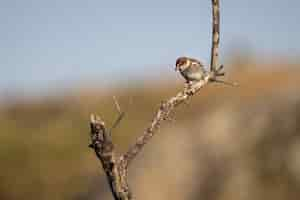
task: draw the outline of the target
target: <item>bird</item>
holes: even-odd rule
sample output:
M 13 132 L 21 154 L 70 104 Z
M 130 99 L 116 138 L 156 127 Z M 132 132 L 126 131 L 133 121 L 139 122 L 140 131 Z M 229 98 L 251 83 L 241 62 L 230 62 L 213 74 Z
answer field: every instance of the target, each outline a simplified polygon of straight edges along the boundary
M 202 80 L 206 77 L 207 73 L 207 72 L 205 69 L 203 64 L 198 60 L 193 58 L 187 57 L 179 57 L 178 59 L 177 57 L 175 71 L 179 71 L 186 81 L 187 84 L 192 84 L 198 82 Z

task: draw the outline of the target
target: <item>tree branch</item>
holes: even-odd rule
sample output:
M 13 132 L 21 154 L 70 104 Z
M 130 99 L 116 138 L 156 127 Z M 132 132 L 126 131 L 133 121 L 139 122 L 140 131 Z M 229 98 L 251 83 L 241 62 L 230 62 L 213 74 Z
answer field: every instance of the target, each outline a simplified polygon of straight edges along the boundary
M 148 128 L 147 127 L 143 134 L 139 137 L 134 145 L 123 155 L 126 165 L 127 167 L 130 163 L 137 155 L 142 149 L 149 141 L 154 135 L 159 128 L 162 122 L 168 120 L 169 118 L 170 113 L 179 105 L 187 100 L 191 97 L 210 81 L 211 75 L 210 77 L 210 73 L 205 79 L 198 82 L 188 87 L 181 92 L 180 92 L 175 96 L 169 99 L 168 101 L 161 103 L 161 105 Z
M 90 133 L 91 143 L 89 147 L 95 150 L 96 155 L 101 162 L 104 170 L 106 174 L 109 185 L 115 200 L 128 200 L 132 199 L 129 189 L 127 181 L 127 169 L 123 160 L 117 157 L 115 152 L 113 143 L 112 142 L 110 133 L 106 131 L 104 123 L 98 116 L 92 115 L 91 114 L 90 123 L 91 135 Z
M 212 0 L 212 39 L 211 54 L 211 58 L 210 71 L 216 72 L 217 71 L 219 67 L 218 63 L 218 59 L 219 53 L 218 54 L 220 39 L 220 9 L 219 0 Z M 222 66 L 221 65 L 220 70 L 224 67 Z
M 112 130 L 116 128 L 119 124 L 125 115 L 125 112 L 123 112 L 122 113 L 121 108 L 115 96 L 113 96 L 113 99 L 117 110 L 119 115 L 118 116 L 114 123 L 113 124 L 109 132 L 110 132 L 111 135 L 112 131 Z
M 148 127 L 124 155 L 117 158 L 111 138 L 111 131 L 107 132 L 105 128 L 104 123 L 98 116 L 92 115 L 90 121 L 91 135 L 91 144 L 88 146 L 95 150 L 96 155 L 101 162 L 104 170 L 106 174 L 109 185 L 115 200 L 129 200 L 133 199 L 127 182 L 128 166 L 156 133 L 163 122 L 169 119 L 170 115 L 174 109 L 200 91 L 201 88 L 210 82 L 220 81 L 215 77 L 225 75 L 221 71 L 223 67 L 218 65 L 219 32 L 219 24 L 220 20 L 219 7 L 219 0 L 212 0 L 213 24 L 213 32 L 211 54 L 211 61 L 210 72 L 206 74 L 205 78 L 186 87 L 180 92 L 161 104 L 152 121 Z M 119 115 L 112 128 L 116 127 L 122 119 L 124 115 L 116 98 L 114 96 L 114 101 Z

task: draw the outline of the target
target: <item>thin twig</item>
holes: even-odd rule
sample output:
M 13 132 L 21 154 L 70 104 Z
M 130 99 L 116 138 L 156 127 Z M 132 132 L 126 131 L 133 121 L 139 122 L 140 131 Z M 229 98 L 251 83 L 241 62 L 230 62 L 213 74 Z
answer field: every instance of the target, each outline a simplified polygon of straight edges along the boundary
M 221 80 L 218 80 L 217 77 L 225 76 L 225 72 L 222 71 L 224 67 L 224 65 L 219 65 L 219 55 L 220 35 L 220 5 L 219 0 L 212 0 L 212 40 L 211 51 L 211 55 L 210 72 L 212 76 L 211 78 L 211 82 L 221 83 L 230 86 L 237 86 L 239 85 L 235 82 L 229 82 Z
M 216 72 L 219 67 L 218 64 L 218 60 L 219 52 L 218 54 L 219 49 L 220 37 L 220 9 L 219 0 L 212 0 L 212 39 L 211 54 L 211 58 L 210 71 L 215 72 Z
M 236 82 L 229 82 L 221 80 L 215 79 L 214 82 L 218 83 L 222 83 L 222 84 L 234 87 L 238 86 L 240 85 Z
M 113 99 L 118 112 L 119 112 L 120 115 L 122 113 L 120 105 L 118 102 L 116 97 L 114 96 L 113 95 Z
M 124 117 L 125 116 L 125 112 L 122 112 L 115 121 L 112 126 L 110 130 L 110 134 L 114 128 L 115 129 L 118 125 L 119 125 L 121 121 Z
M 117 110 L 119 114 L 117 118 L 113 124 L 109 132 L 112 133 L 112 130 L 116 128 L 124 117 L 125 116 L 125 112 L 121 110 L 120 104 L 118 102 L 117 98 L 114 96 L 113 95 L 113 99 Z

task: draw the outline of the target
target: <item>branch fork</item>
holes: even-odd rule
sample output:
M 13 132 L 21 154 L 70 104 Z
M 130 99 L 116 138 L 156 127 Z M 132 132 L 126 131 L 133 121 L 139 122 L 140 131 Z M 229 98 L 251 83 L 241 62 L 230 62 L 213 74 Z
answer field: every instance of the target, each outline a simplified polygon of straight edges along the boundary
M 107 132 L 103 122 L 100 117 L 95 115 L 91 115 L 90 119 L 90 123 L 91 135 L 90 133 L 91 141 L 90 148 L 94 149 L 96 155 L 101 162 L 103 168 L 106 174 L 109 185 L 115 200 L 127 200 L 132 199 L 129 189 L 127 181 L 127 169 L 125 161 L 122 157 L 117 157 L 111 137 L 111 133 Z
M 95 151 L 96 155 L 101 162 L 103 168 L 105 172 L 113 195 L 116 200 L 128 200 L 133 199 L 128 185 L 127 178 L 129 164 L 133 161 L 136 156 L 142 151 L 143 147 L 147 144 L 157 131 L 161 125 L 163 121 L 168 121 L 170 117 L 171 112 L 178 106 L 183 103 L 195 94 L 205 85 L 211 80 L 209 74 L 205 79 L 198 82 L 194 84 L 180 92 L 176 95 L 165 102 L 162 102 L 160 106 L 148 128 L 144 132 L 136 141 L 134 145 L 130 147 L 128 151 L 124 154 L 118 157 L 115 151 L 113 143 L 111 138 L 111 132 L 106 130 L 104 121 L 100 117 L 95 115 L 91 115 L 90 122 L 90 131 L 91 144 L 88 146 Z M 118 112 L 121 113 L 116 121 L 120 121 L 120 116 L 124 116 L 123 112 Z

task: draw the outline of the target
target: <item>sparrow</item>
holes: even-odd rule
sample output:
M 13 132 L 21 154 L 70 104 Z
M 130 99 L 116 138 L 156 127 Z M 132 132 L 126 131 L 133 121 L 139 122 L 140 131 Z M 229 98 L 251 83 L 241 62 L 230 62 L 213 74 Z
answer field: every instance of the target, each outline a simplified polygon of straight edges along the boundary
M 186 83 L 191 84 L 199 81 L 204 79 L 207 74 L 207 72 L 204 67 L 204 66 L 201 62 L 196 59 L 187 57 L 180 57 L 176 60 L 176 64 L 175 71 L 179 71 L 186 81 Z

